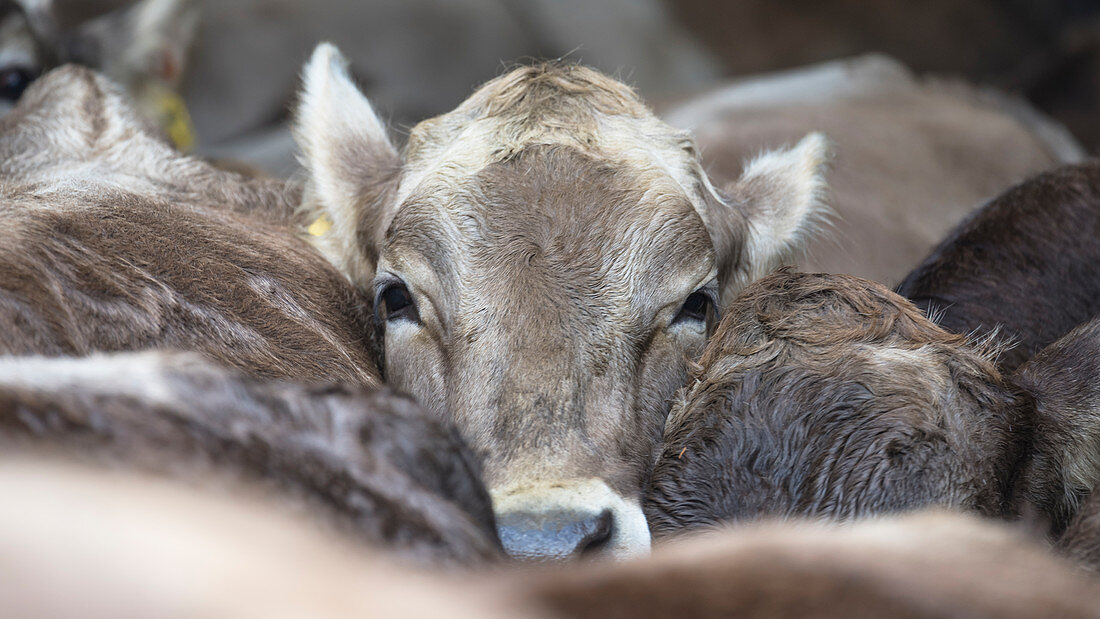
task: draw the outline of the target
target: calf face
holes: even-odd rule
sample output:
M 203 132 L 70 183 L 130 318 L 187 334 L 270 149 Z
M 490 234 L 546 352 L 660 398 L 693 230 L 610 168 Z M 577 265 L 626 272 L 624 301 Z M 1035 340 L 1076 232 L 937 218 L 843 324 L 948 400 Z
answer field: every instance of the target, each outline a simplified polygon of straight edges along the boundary
M 349 78 L 342 58 L 328 45 L 319 47 L 307 68 L 297 131 L 310 177 L 307 202 L 335 224 L 317 243 L 356 285 L 373 291 L 384 334 L 385 379 L 429 408 L 450 415 L 485 459 L 485 470 L 507 549 L 517 556 L 559 557 L 598 547 L 625 554 L 649 545 L 637 496 L 666 410 L 666 400 L 685 379 L 685 359 L 701 350 L 717 305 L 796 248 L 819 213 L 824 140 L 814 134 L 792 149 L 759 157 L 725 195 L 711 188 L 688 135 L 662 124 L 624 85 L 583 67 L 545 65 L 521 68 L 486 84 L 453 112 L 416 125 L 402 155 L 391 145 L 379 120 Z
M 194 484 L 267 489 L 287 503 L 373 545 L 427 565 L 479 564 L 500 556 L 489 497 L 480 480 L 478 462 L 451 425 L 433 418 L 408 398 L 386 391 L 328 384 L 308 385 L 251 379 L 215 366 L 190 354 L 134 353 L 76 358 L 0 357 L 0 443 L 5 454 L 28 448 L 53 451 L 122 468 L 178 478 Z
M 1100 164 L 1089 163 L 1077 166 L 1068 166 L 1037 176 L 1000 195 L 960 224 L 898 287 L 897 291 L 928 312 L 939 325 L 958 333 L 988 333 L 996 328 L 1009 342 L 999 361 L 1003 368 L 1010 371 L 1084 321 L 1100 312 Z
M 281 183 L 241 178 L 179 154 L 147 130 L 113 84 L 81 67 L 58 68 L 32 85 L 14 111 L 0 119 L 0 335 L 0 354 L 70 355 L 161 348 L 191 350 L 257 376 L 339 381 L 375 385 L 378 379 L 370 342 L 369 301 L 287 225 L 296 194 Z
M 999 374 L 991 350 L 933 325 L 911 304 L 877 284 L 854 277 L 780 272 L 756 282 L 733 304 L 667 422 L 663 449 L 650 482 L 646 508 L 654 534 L 723 521 L 772 515 L 847 518 L 934 505 L 970 510 L 987 515 L 1009 514 L 1013 487 L 1030 434 L 1032 397 Z

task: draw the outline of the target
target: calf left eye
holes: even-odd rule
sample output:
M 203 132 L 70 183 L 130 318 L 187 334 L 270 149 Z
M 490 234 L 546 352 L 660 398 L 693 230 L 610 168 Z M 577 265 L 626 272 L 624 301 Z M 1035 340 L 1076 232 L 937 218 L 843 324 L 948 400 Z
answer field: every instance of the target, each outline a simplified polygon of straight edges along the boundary
M 688 296 L 680 310 L 672 322 L 672 324 L 690 320 L 695 321 L 705 321 L 708 307 L 712 305 L 712 300 L 709 295 L 701 291 L 697 291 Z

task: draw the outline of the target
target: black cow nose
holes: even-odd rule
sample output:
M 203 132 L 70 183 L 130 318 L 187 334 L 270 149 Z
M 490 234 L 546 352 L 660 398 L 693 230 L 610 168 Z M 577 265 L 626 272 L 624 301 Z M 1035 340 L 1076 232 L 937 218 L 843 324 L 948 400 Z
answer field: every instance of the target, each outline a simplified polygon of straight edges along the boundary
M 519 511 L 501 514 L 497 519 L 498 534 L 506 552 L 513 558 L 526 561 L 563 561 L 580 555 L 597 553 L 607 546 L 613 535 L 613 518 L 609 509 L 597 513 L 563 510 L 559 511 L 531 512 Z

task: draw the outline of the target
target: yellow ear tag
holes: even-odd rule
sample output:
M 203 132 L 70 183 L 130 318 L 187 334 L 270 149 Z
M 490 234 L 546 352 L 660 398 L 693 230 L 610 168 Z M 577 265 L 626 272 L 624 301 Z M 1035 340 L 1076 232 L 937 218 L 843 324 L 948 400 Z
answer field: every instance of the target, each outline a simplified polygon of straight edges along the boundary
M 159 123 L 169 138 L 180 151 L 188 151 L 195 144 L 195 137 L 190 117 L 184 101 L 178 94 L 166 88 L 156 88 L 153 94 L 153 101 Z
M 321 215 L 308 226 L 307 231 L 311 236 L 320 236 L 326 233 L 332 228 L 333 224 L 332 220 L 326 215 Z

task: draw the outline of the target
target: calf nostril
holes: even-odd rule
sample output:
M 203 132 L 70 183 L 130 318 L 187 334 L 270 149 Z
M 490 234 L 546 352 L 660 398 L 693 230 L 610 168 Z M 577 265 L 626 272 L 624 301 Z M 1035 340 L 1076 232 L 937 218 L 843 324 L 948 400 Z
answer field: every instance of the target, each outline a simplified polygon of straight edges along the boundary
M 519 511 L 502 514 L 498 517 L 498 532 L 506 552 L 515 559 L 541 561 L 559 561 L 582 555 L 589 556 L 606 551 L 614 535 L 614 518 L 611 510 L 603 510 L 598 513 L 568 510 L 553 510 L 544 512 Z
M 599 553 L 603 551 L 611 540 L 613 532 L 613 518 L 610 510 L 605 510 L 591 520 L 591 530 L 580 542 L 577 547 L 577 553 L 581 555 L 591 555 Z

